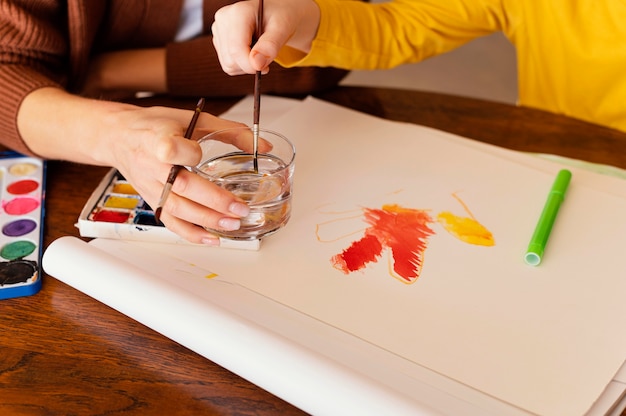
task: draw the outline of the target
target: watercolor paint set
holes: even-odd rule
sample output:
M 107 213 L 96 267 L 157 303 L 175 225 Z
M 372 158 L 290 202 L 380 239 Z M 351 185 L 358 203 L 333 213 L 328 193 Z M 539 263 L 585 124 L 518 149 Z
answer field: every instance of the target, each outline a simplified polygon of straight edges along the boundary
M 38 292 L 42 285 L 41 260 L 43 252 L 44 213 L 46 164 L 43 160 L 26 156 L 12 151 L 1 151 L 0 156 L 1 199 L 0 222 L 0 299 L 4 299 L 32 295 Z
M 161 243 L 184 244 L 192 244 L 166 228 L 163 223 L 157 220 L 154 211 L 119 171 L 113 168 L 108 172 L 89 198 L 82 211 L 78 220 L 77 226 L 82 237 L 117 239 Z M 221 239 L 220 247 L 250 250 L 258 250 L 260 246 L 260 240 L 246 241 L 237 241 Z
M 115 169 L 111 169 L 93 192 L 82 211 L 77 224 L 80 235 L 84 237 L 122 239 L 128 240 L 179 243 L 183 244 L 184 240 L 169 230 L 155 218 L 154 211 L 143 199 L 130 183 Z

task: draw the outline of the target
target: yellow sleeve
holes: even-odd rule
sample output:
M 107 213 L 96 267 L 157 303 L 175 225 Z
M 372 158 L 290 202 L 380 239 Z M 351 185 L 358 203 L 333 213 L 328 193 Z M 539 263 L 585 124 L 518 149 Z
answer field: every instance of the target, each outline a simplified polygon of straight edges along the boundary
M 284 48 L 279 55 L 278 62 L 285 66 L 333 66 L 346 69 L 382 69 L 394 67 L 401 64 L 420 61 L 424 59 L 453 49 L 473 39 L 502 29 L 503 14 L 501 0 L 396 0 L 384 3 L 367 3 L 359 1 L 333 0 L 315 0 L 321 11 L 321 21 L 310 52 L 305 54 L 294 49 Z
M 626 112 L 624 108 L 626 93 L 626 47 L 626 1 L 604 0 L 468 0 L 395 0 L 384 3 L 367 3 L 349 0 L 315 0 L 321 9 L 321 21 L 311 51 L 307 54 L 286 48 L 280 53 L 280 64 L 290 66 L 334 66 L 346 69 L 383 69 L 421 60 L 450 50 L 478 37 L 501 30 L 517 49 L 519 104 L 566 115 L 626 131 Z

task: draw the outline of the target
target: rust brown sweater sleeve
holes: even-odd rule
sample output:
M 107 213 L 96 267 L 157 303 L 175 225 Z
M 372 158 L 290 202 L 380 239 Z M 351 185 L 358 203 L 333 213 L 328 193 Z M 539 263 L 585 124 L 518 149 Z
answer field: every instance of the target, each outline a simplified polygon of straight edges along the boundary
M 17 2 L 0 1 L 0 143 L 8 147 L 26 154 L 32 154 L 19 135 L 16 122 L 18 110 L 25 96 L 36 89 L 48 86 L 61 86 L 65 82 L 63 69 L 66 64 L 61 57 L 67 54 L 64 33 L 57 31 L 54 25 L 43 25 L 37 22 L 45 21 L 53 22 L 62 20 L 63 13 L 57 1 L 37 1 L 28 6 L 28 10 L 23 10 Z
M 224 96 L 243 96 L 252 92 L 254 79 L 253 75 L 231 76 L 225 74 L 221 68 L 210 36 L 205 36 L 187 42 L 167 44 L 166 56 L 168 92 L 173 95 L 217 97 Z M 261 85 L 262 92 L 283 95 L 300 95 L 329 88 L 336 85 L 347 73 L 347 71 L 333 68 L 306 67 L 288 69 L 272 63 L 269 74 L 263 77 Z

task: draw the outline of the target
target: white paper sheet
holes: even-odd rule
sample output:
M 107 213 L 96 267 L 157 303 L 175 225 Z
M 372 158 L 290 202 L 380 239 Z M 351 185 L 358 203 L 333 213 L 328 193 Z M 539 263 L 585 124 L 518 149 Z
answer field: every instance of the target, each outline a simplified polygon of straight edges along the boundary
M 296 142 L 296 187 L 292 220 L 283 231 L 265 240 L 261 252 L 247 253 L 156 245 L 136 244 L 142 249 L 154 250 L 164 262 L 168 255 L 204 274 L 217 273 L 213 281 L 236 285 L 352 335 L 409 362 L 494 397 L 513 408 L 544 415 L 585 414 L 607 386 L 626 358 L 626 306 L 623 301 L 625 266 L 619 262 L 626 238 L 626 225 L 621 216 L 626 211 L 625 186 L 620 180 L 603 179 L 577 170 L 541 266 L 533 269 L 522 262 L 523 253 L 556 171 L 555 164 L 463 140 L 447 134 L 417 126 L 389 122 L 309 99 L 270 125 Z M 468 214 L 452 194 L 460 196 L 473 215 L 493 233 L 497 244 L 493 247 L 474 246 L 460 242 L 439 228 L 429 239 L 421 275 L 415 284 L 406 285 L 391 277 L 384 257 L 361 271 L 346 275 L 333 268 L 329 260 L 359 238 L 358 233 L 330 242 L 318 242 L 318 226 L 332 224 L 326 234 L 340 236 L 354 225 L 354 220 L 339 231 L 334 213 L 391 203 L 436 212 L 451 210 L 461 215 Z M 63 269 L 47 270 L 52 275 L 65 273 Z
M 552 235 L 542 267 L 530 268 L 520 261 L 556 171 L 549 174 L 482 152 L 474 152 L 441 139 L 433 132 L 419 132 L 413 127 L 355 115 L 311 99 L 279 120 L 276 128 L 296 141 L 298 152 L 294 220 L 277 238 L 267 240 L 262 255 L 236 260 L 221 256 L 218 262 L 208 259 L 205 266 L 228 271 L 240 284 L 372 342 L 391 351 L 518 406 L 540 414 L 583 414 L 622 364 L 626 355 L 625 308 L 622 298 L 626 284 L 620 259 L 626 236 L 626 222 L 620 221 L 626 209 L 624 200 L 582 185 L 575 177 Z M 453 192 L 459 192 L 470 209 L 494 234 L 497 246 L 489 248 L 461 244 L 442 232 L 432 237 L 419 282 L 408 287 L 389 277 L 384 260 L 362 272 L 346 276 L 330 267 L 330 258 L 348 246 L 350 239 L 321 245 L 315 238 L 315 226 L 329 219 L 320 209 L 334 203 L 342 208 L 399 203 L 405 206 L 437 210 L 454 209 Z M 578 391 L 564 403 L 557 403 L 565 390 Z M 254 275 L 245 272 L 254 267 Z

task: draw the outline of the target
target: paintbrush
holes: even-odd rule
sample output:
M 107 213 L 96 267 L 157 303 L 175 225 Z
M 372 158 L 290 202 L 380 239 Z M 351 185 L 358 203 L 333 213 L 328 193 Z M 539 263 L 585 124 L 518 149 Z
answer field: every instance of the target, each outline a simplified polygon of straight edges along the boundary
M 254 92 L 253 124 L 253 158 L 254 172 L 258 173 L 258 148 L 259 130 L 260 108 L 260 99 L 261 94 L 260 89 L 261 75 L 261 71 L 257 71 L 255 75 Z M 256 40 L 258 40 L 262 34 L 263 30 L 263 0 L 259 0 L 257 17 Z
M 184 167 L 179 165 L 173 165 L 171 169 L 159 201 L 158 206 L 155 211 L 155 217 L 158 223 L 159 222 L 162 208 L 166 201 L 175 180 L 179 172 Z M 197 104 L 192 118 L 184 136 L 186 139 L 190 139 L 192 135 L 199 116 L 203 109 L 205 102 L 205 98 L 200 98 Z

